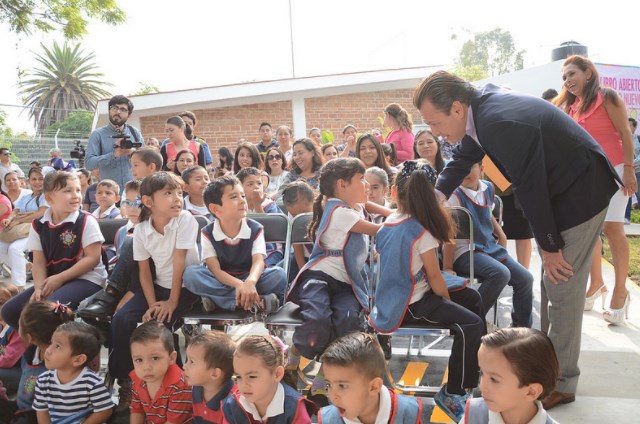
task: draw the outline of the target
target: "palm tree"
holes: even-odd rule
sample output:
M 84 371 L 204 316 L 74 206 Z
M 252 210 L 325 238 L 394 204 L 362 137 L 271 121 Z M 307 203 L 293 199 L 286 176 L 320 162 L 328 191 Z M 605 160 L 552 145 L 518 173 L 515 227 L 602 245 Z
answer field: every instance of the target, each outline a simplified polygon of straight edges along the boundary
M 94 53 L 85 54 L 78 44 L 73 47 L 68 46 L 66 42 L 61 46 L 54 42 L 52 47 L 48 48 L 41 44 L 45 55 L 36 55 L 36 60 L 41 64 L 41 68 L 35 68 L 27 72 L 27 80 L 20 82 L 21 89 L 20 93 L 23 97 L 23 103 L 30 109 L 29 114 L 34 121 L 37 134 L 41 134 L 44 129 L 56 122 L 61 121 L 67 117 L 69 113 L 78 110 L 94 111 L 97 100 L 110 96 L 103 86 L 111 85 L 100 80 L 104 75 L 97 71 L 97 66 L 92 62 L 95 57 Z

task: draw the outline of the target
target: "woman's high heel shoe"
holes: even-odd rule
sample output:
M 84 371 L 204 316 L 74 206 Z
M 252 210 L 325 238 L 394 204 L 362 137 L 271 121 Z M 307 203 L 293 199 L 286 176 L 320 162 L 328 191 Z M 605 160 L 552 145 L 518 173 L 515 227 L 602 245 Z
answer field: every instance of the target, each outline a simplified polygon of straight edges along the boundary
M 605 307 L 607 289 L 606 285 L 603 285 L 591 296 L 585 298 L 584 311 L 588 311 L 592 310 L 596 301 L 600 296 L 602 299 L 602 308 L 604 311 Z
M 630 301 L 630 294 L 627 292 L 623 306 L 621 309 L 609 309 L 604 312 L 603 315 L 604 320 L 610 323 L 615 325 L 624 323 L 625 319 L 628 319 L 628 312 Z

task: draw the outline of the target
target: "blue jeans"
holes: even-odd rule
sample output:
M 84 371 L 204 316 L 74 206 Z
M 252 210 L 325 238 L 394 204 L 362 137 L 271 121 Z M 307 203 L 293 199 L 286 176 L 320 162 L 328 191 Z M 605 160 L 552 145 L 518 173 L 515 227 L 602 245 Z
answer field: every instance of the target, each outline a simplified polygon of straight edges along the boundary
M 206 265 L 192 265 L 186 268 L 183 277 L 183 283 L 185 288 L 194 294 L 211 299 L 218 307 L 228 310 L 235 310 L 236 306 L 236 292 L 235 288 L 223 284 L 216 279 Z M 272 267 L 270 268 L 265 268 L 261 276 L 256 285 L 256 289 L 259 295 L 263 295 L 275 293 L 282 304 L 287 281 L 285 273 L 283 269 L 279 267 Z M 249 272 L 236 277 L 243 281 L 248 277 Z
M 57 301 L 68 306 L 75 311 L 81 301 L 101 290 L 101 286 L 84 279 L 76 279 L 67 282 L 48 296 L 47 300 L 55 302 Z M 15 329 L 19 329 L 19 319 L 23 308 L 28 302 L 34 291 L 34 287 L 30 287 L 11 299 L 2 306 L 2 316 L 4 321 L 9 325 Z
M 479 252 L 474 252 L 474 277 L 478 278 L 481 284 L 478 291 L 481 295 L 485 311 L 493 307 L 504 287 L 508 284 L 513 288 L 513 306 L 511 315 L 512 321 L 511 326 L 532 327 L 532 315 L 533 295 L 532 291 L 533 277 L 531 273 L 508 255 L 505 260 L 501 262 L 486 254 Z M 453 268 L 456 273 L 463 274 L 468 273 L 470 253 L 466 252 L 454 262 Z
M 320 356 L 331 342 L 342 336 L 355 331 L 363 331 L 363 321 L 361 317 L 361 306 L 355 296 L 351 285 L 334 279 L 321 271 L 307 271 L 300 276 L 299 280 L 290 295 L 291 300 L 300 306 L 300 312 L 303 323 L 295 329 L 292 340 L 301 355 L 307 358 L 315 358 Z
M 627 207 L 625 211 L 625 218 L 629 220 L 631 219 L 631 210 L 632 206 L 633 196 L 630 196 L 630 197 L 628 201 Z M 640 205 L 640 172 L 636 172 L 636 178 L 638 182 L 638 190 L 636 193 L 636 197 Z

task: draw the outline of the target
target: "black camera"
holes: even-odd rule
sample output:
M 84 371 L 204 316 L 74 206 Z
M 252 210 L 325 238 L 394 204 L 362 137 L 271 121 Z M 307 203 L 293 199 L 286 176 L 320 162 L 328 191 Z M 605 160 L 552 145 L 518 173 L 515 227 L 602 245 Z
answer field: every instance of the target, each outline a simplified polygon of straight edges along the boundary
M 137 141 L 133 141 L 131 140 L 131 136 L 127 134 L 120 134 L 118 135 L 114 135 L 110 137 L 113 139 L 121 139 L 120 144 L 118 147 L 122 149 L 129 149 L 138 148 L 142 147 L 142 142 Z
M 81 161 L 85 159 L 86 153 L 85 147 L 82 145 L 80 140 L 74 140 L 75 147 L 70 151 L 70 157 L 74 159 L 77 159 Z

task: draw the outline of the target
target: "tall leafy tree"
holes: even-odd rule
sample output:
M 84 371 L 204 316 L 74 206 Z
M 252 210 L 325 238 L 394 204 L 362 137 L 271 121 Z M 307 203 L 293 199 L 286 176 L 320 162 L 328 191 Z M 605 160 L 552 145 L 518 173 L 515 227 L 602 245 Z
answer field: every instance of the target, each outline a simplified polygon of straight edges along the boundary
M 524 60 L 524 50 L 517 51 L 515 45 L 513 38 L 510 32 L 500 28 L 496 28 L 491 31 L 476 33 L 473 39 L 466 42 L 462 46 L 456 66 L 456 71 L 463 76 L 472 75 L 480 79 L 522 69 Z
M 126 15 L 117 5 L 116 0 L 1 0 L 0 5 L 0 22 L 7 22 L 13 32 L 20 34 L 30 34 L 36 31 L 48 32 L 54 30 L 61 29 L 66 39 L 76 39 L 87 33 L 88 19 L 95 19 L 109 24 L 116 25 L 122 23 L 126 20 Z
M 66 42 L 61 46 L 55 42 L 52 47 L 48 48 L 41 44 L 45 54 L 35 55 L 40 67 L 27 71 L 26 79 L 20 82 L 20 86 L 24 104 L 30 108 L 29 115 L 33 120 L 38 134 L 51 125 L 66 118 L 70 112 L 78 110 L 94 110 L 98 99 L 108 97 L 109 93 L 104 87 L 111 85 L 101 81 L 104 75 L 97 71 L 97 67 L 93 62 L 95 55 L 91 53 L 85 54 L 78 44 L 71 48 Z

